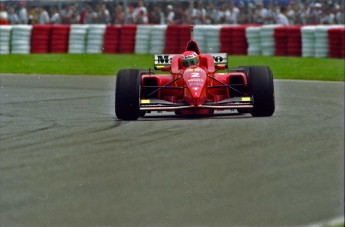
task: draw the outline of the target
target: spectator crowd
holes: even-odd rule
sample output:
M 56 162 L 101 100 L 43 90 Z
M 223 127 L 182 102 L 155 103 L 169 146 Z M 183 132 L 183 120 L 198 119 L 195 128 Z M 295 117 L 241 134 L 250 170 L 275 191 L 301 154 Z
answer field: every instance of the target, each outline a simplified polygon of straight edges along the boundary
M 310 0 L 302 1 L 291 0 L 288 4 L 281 4 L 275 1 L 235 1 L 231 0 L 225 1 L 177 1 L 170 3 L 165 1 L 147 2 L 143 0 L 138 0 L 134 2 L 130 0 L 126 7 L 123 2 L 118 1 L 96 2 L 89 2 L 69 3 L 65 1 L 55 4 L 45 5 L 40 2 L 36 5 L 31 1 L 29 5 L 24 1 L 19 2 L 15 1 L 7 1 L 0 3 L 0 24 L 108 24 L 191 24 L 273 24 L 292 25 L 297 24 L 301 25 L 314 24 L 344 24 L 344 0 L 320 0 L 314 1 Z

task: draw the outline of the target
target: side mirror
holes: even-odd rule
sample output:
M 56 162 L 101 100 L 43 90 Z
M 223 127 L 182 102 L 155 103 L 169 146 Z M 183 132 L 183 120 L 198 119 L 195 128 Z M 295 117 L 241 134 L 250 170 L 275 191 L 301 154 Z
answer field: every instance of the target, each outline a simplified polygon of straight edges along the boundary
M 171 66 L 155 66 L 156 71 L 157 70 L 166 71 L 170 71 L 171 70 Z
M 223 64 L 218 64 L 220 65 L 216 65 L 216 70 L 223 70 L 227 69 L 227 65 Z

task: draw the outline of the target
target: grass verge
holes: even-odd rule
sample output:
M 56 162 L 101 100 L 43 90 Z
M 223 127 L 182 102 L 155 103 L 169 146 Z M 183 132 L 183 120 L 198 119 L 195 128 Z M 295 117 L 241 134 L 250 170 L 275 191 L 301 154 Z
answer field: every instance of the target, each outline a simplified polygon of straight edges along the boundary
M 0 55 L 0 73 L 31 74 L 73 75 L 115 75 L 118 70 L 125 68 L 140 68 L 147 69 L 153 66 L 153 55 L 117 54 L 32 54 L 30 55 Z M 344 81 L 344 76 L 345 64 L 344 59 L 314 58 L 286 57 L 241 56 L 229 56 L 229 65 L 232 67 L 247 65 L 266 65 L 271 66 L 275 79 L 293 79 L 314 80 L 337 81 Z

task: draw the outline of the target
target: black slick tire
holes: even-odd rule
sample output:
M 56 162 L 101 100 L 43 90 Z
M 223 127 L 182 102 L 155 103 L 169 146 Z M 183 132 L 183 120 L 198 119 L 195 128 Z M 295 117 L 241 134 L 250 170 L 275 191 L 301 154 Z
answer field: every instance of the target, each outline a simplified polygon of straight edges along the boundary
M 254 105 L 252 111 L 250 112 L 252 116 L 257 117 L 265 117 L 272 116 L 275 111 L 275 106 L 274 85 L 272 72 L 270 68 L 266 66 L 248 66 L 244 67 L 247 77 L 248 89 L 248 93 L 252 96 L 254 101 Z
M 123 120 L 136 120 L 141 116 L 140 107 L 140 97 L 141 79 L 141 75 L 140 70 L 134 69 L 123 69 L 118 72 L 116 77 L 115 100 L 115 113 L 118 119 Z

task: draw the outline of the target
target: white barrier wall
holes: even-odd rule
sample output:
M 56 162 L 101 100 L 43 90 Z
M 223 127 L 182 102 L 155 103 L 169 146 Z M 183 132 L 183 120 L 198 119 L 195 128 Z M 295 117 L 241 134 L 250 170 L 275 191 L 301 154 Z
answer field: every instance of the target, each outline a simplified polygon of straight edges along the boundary
M 86 53 L 103 53 L 104 33 L 105 33 L 106 25 L 100 24 L 96 25 L 90 25 L 88 26 L 86 42 Z
M 315 55 L 315 32 L 316 26 L 305 26 L 301 28 L 302 42 L 302 57 L 314 57 Z
M 146 25 L 138 25 L 137 28 L 135 40 L 135 53 L 138 54 L 144 54 L 149 53 L 150 49 L 150 45 L 151 33 L 152 26 Z
M 11 34 L 12 26 L 0 26 L 0 54 L 9 54 L 10 52 L 10 46 Z
M 165 46 L 165 35 L 167 27 L 166 25 L 153 25 L 151 30 L 150 43 L 150 49 L 148 53 L 153 54 L 159 54 L 164 52 Z
M 223 25 L 196 25 L 194 28 L 194 40 L 199 44 L 199 48 L 201 52 L 205 53 L 209 53 L 213 52 L 214 53 L 218 53 L 220 49 L 220 30 L 222 26 Z
M 88 29 L 88 25 L 80 25 L 74 24 L 70 26 L 69 43 L 68 53 L 77 53 L 75 54 L 85 53 L 86 41 Z
M 263 56 L 271 56 L 275 55 L 275 47 L 274 30 L 275 28 L 281 26 L 279 25 L 265 25 L 261 27 L 260 28 L 260 46 L 261 52 Z
M 201 52 L 206 53 L 218 53 L 220 49 L 220 30 L 222 27 L 222 25 L 196 25 L 194 28 L 194 40 L 199 44 L 199 48 Z
M 261 31 L 260 27 L 249 27 L 247 28 L 246 29 L 246 37 L 248 44 L 248 48 L 247 53 L 248 55 L 253 56 L 261 55 L 261 38 L 260 31 Z
M 218 25 L 213 25 L 215 26 L 207 27 L 206 26 L 205 34 L 206 48 L 206 52 L 209 53 L 219 53 L 220 51 L 220 29 L 224 26 Z
M 276 42 L 283 42 L 289 47 L 296 46 L 297 50 L 279 50 L 280 55 L 294 56 L 311 57 L 341 57 L 340 53 L 336 54 L 330 53 L 330 49 L 337 50 L 338 45 L 341 53 L 345 41 L 340 38 L 345 25 L 329 25 L 282 27 L 279 31 L 287 30 L 287 39 L 276 39 L 275 28 L 282 25 L 266 25 L 262 26 L 252 26 L 244 27 L 246 36 L 242 38 L 248 43 L 247 55 L 255 55 L 272 56 L 276 54 Z M 118 39 L 114 53 L 123 52 L 116 50 L 125 46 L 127 39 L 131 39 L 130 48 L 124 53 L 151 54 L 163 53 L 166 48 L 166 38 L 170 40 L 170 43 L 178 43 L 178 50 L 185 47 L 187 41 L 179 36 L 179 27 L 175 26 L 177 36 L 166 37 L 167 25 L 129 25 L 135 29 L 127 35 L 127 26 L 119 27 L 118 37 L 122 37 L 122 32 L 126 33 L 126 39 Z M 74 25 L 69 26 L 68 53 L 104 53 L 105 40 L 109 42 L 109 37 L 105 37 L 106 25 Z M 2 25 L 0 28 L 0 54 L 27 54 L 31 53 L 32 39 L 32 25 Z M 226 47 L 234 45 L 232 32 L 228 33 L 229 37 L 220 39 L 220 32 L 223 27 L 235 27 L 239 25 L 196 25 L 194 28 L 194 39 L 199 45 L 200 51 L 204 53 L 217 53 L 221 50 L 229 50 L 232 55 L 232 50 Z M 330 42 L 329 31 L 332 28 L 342 28 L 339 31 Z M 49 43 L 60 43 L 51 41 L 60 37 L 56 35 L 48 38 Z M 298 42 L 297 47 L 291 40 L 292 36 L 294 42 Z M 52 47 L 46 51 L 47 52 L 51 51 Z M 286 45 L 280 45 L 283 49 Z M 180 39 L 185 40 L 180 42 Z M 244 35 L 242 31 L 241 36 Z
M 344 25 L 317 25 L 315 29 L 315 57 L 329 57 L 329 37 L 328 30 L 332 28 L 344 28 Z
M 328 57 L 329 53 L 328 33 L 329 26 L 316 26 L 315 31 L 315 57 Z
M 302 38 L 302 57 L 315 57 L 320 58 L 329 57 L 329 43 L 328 30 L 332 28 L 344 28 L 344 26 L 340 25 L 318 25 L 314 26 L 304 26 L 301 28 Z
M 14 25 L 12 28 L 12 32 L 11 47 L 12 51 L 10 51 L 14 54 L 30 54 L 31 52 L 31 38 L 32 26 L 30 25 Z
M 207 51 L 206 42 L 206 36 L 205 34 L 207 30 L 207 26 L 205 25 L 196 25 L 194 28 L 194 40 L 199 44 L 199 48 L 201 52 L 205 52 Z

